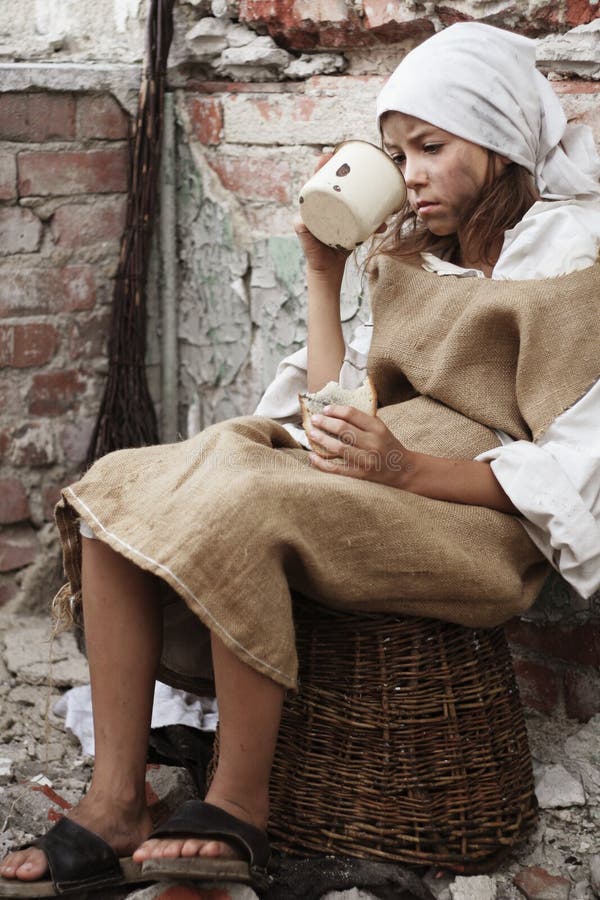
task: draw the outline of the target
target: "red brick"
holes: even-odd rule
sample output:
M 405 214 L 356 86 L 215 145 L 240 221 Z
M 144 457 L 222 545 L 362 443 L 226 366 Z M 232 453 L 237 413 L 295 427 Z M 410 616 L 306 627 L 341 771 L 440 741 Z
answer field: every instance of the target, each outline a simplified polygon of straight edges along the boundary
M 600 140 L 600 82 L 574 82 L 552 82 L 555 91 L 559 97 L 561 104 L 569 122 L 588 125 L 591 129 L 597 144 Z
M 93 308 L 96 298 L 95 284 L 93 270 L 90 266 L 83 265 L 81 266 L 68 266 L 60 270 L 60 280 L 63 288 L 62 309 L 68 311 L 87 310 Z
M 524 19 L 531 18 L 538 30 L 540 29 L 545 32 L 556 30 L 560 24 L 561 14 L 561 9 L 555 0 L 551 0 L 544 6 L 540 6 L 535 9 L 535 17 L 530 17 L 525 14 Z M 521 30 L 527 34 L 529 29 L 525 28 Z
M 127 188 L 127 179 L 128 157 L 127 148 L 116 148 L 82 151 L 23 151 L 18 155 L 19 192 L 21 196 L 36 195 L 71 195 L 76 194 L 125 192 Z
M 126 201 L 125 195 L 108 198 L 97 198 L 93 204 L 67 204 L 58 208 L 52 217 L 51 230 L 54 241 L 60 247 L 72 249 L 104 242 L 119 242 L 125 225 Z
M 59 339 L 57 330 L 51 324 L 43 323 L 33 323 L 24 325 L 14 325 L 14 331 L 13 366 L 19 368 L 44 365 L 52 359 L 55 353 Z
M 317 46 L 335 48 L 349 46 L 374 45 L 377 39 L 365 29 L 359 16 L 354 8 L 342 0 L 322 0 L 317 4 L 309 4 L 299 0 L 241 0 L 239 14 L 240 21 L 250 24 L 255 29 L 265 29 L 281 45 L 291 49 L 312 49 Z
M 567 0 L 565 19 L 567 24 L 570 28 L 578 25 L 590 23 L 600 16 L 600 3 L 592 0 Z
M 0 481 L 0 523 L 6 524 L 20 522 L 29 518 L 30 511 L 27 495 L 24 487 L 21 481 L 15 478 L 2 478 Z
M 586 722 L 594 716 L 600 713 L 600 675 L 597 670 L 588 670 L 587 672 L 577 671 L 567 671 L 564 675 L 565 712 L 568 717 L 577 719 L 582 722 Z
M 444 6 L 436 9 L 436 12 L 442 24 L 446 27 L 461 22 L 472 21 L 472 16 L 450 7 Z
M 58 333 L 52 325 L 44 323 L 9 326 L 0 326 L 0 365 L 22 368 L 44 365 L 54 356 L 58 342 Z M 7 354 L 2 352 L 4 347 L 9 350 Z
M 560 697 L 560 682 L 557 674 L 552 669 L 537 663 L 521 659 L 514 659 L 514 668 L 523 705 L 543 713 L 551 713 L 556 711 Z
M 550 82 L 555 93 L 559 95 L 564 94 L 595 94 L 600 93 L 600 82 L 589 82 L 573 79 L 566 79 L 563 81 L 556 81 Z
M 15 597 L 19 589 L 13 577 L 4 575 L 5 576 L 0 576 L 0 608 Z
M 34 375 L 32 385 L 28 395 L 28 411 L 31 415 L 48 416 L 55 416 L 60 415 L 78 406 L 78 398 L 85 390 L 85 384 L 81 379 L 79 373 L 73 370 L 43 373 Z
M 27 422 L 16 429 L 12 434 L 12 443 L 10 455 L 11 462 L 16 466 L 32 467 L 47 466 L 56 461 L 56 451 L 52 423 L 48 422 Z
M 29 526 L 13 526 L 8 528 L 0 529 L 0 572 L 14 571 L 32 563 L 35 559 L 39 548 L 35 532 Z
M 568 900 L 571 889 L 571 883 L 568 878 L 552 875 L 539 866 L 532 866 L 520 871 L 513 879 L 514 883 L 522 894 L 529 900 Z
M 6 255 L 35 252 L 39 249 L 43 228 L 40 219 L 29 209 L 14 206 L 0 209 L 0 255 Z
M 415 18 L 413 10 L 399 4 L 390 4 L 388 0 L 364 0 L 364 23 L 366 28 L 376 34 L 380 39 L 393 40 L 401 40 L 409 36 L 421 35 L 425 37 L 434 33 L 434 26 L 431 19 Z
M 220 101 L 211 97 L 192 97 L 187 99 L 187 106 L 192 128 L 192 138 L 205 145 L 215 145 L 221 142 L 223 134 L 223 107 Z
M 72 95 L 67 93 L 45 93 L 6 93 L 0 96 L 0 139 L 12 141 L 37 142 L 52 140 L 73 140 L 75 136 L 75 101 Z
M 9 200 L 17 198 L 17 175 L 16 160 L 14 154 L 6 153 L 0 153 L 0 200 Z
M 93 267 L 86 265 L 72 265 L 59 268 L 10 268 L 0 269 L 0 317 L 7 317 L 37 315 L 93 309 L 96 301 L 96 292 Z
M 278 158 L 227 157 L 220 154 L 209 161 L 211 166 L 217 173 L 224 187 L 236 193 L 239 197 L 260 200 L 272 200 L 287 204 L 291 201 L 290 184 L 293 177 L 288 163 Z
M 113 96 L 106 94 L 100 95 L 85 95 L 77 98 L 77 137 L 83 139 L 101 139 L 116 140 L 128 138 L 129 118 Z
M 297 17 L 294 1 L 288 0 L 240 0 L 239 17 L 240 22 L 246 23 L 264 28 L 284 46 L 296 49 L 313 49 L 319 42 L 319 21 L 309 15 Z
M 556 624 L 540 625 L 516 619 L 509 622 L 506 628 L 508 639 L 513 643 L 538 652 L 546 656 L 586 666 L 600 667 L 600 624 L 590 623 L 570 628 L 560 627 Z

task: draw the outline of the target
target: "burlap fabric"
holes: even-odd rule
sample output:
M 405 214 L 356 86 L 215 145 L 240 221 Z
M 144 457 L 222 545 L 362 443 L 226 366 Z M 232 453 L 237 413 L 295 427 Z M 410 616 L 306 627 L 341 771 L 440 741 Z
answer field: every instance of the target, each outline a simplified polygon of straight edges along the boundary
M 494 626 L 525 610 L 537 596 L 548 566 L 515 517 L 489 509 L 437 501 L 371 482 L 319 472 L 309 465 L 307 454 L 281 426 L 268 418 L 247 416 L 211 426 L 196 437 L 182 443 L 115 452 L 98 461 L 80 481 L 65 490 L 56 511 L 69 585 L 63 595 L 77 597 L 80 590 L 80 542 L 77 518 L 83 518 L 100 539 L 169 586 L 177 600 L 165 608 L 183 616 L 184 631 L 167 631 L 162 678 L 192 688 L 206 652 L 206 628 L 212 630 L 243 660 L 287 687 L 295 687 L 297 669 L 290 590 L 336 608 L 422 615 L 478 627 Z M 585 392 L 598 376 L 597 286 L 599 268 L 541 282 L 502 282 L 439 276 L 380 257 L 373 275 L 374 336 L 369 362 L 382 406 L 378 414 L 408 447 L 439 455 L 471 457 L 499 443 L 493 427 L 519 438 L 530 439 Z

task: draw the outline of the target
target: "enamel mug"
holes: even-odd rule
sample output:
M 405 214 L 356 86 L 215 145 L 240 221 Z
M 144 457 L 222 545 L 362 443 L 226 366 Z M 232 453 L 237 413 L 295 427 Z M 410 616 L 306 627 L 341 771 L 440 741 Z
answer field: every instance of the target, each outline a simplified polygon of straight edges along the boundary
M 308 230 L 324 244 L 339 249 L 352 250 L 368 238 L 392 214 L 402 208 L 406 199 L 406 186 L 399 168 L 385 152 L 373 144 L 360 140 L 350 140 L 339 145 L 330 159 L 306 182 L 299 195 L 299 208 L 301 217 Z

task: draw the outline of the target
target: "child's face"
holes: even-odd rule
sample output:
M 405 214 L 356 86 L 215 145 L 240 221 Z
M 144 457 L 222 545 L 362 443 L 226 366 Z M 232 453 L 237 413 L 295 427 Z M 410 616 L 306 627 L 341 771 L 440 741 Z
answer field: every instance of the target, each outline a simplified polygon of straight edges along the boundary
M 479 195 L 488 177 L 488 152 L 480 146 L 458 137 L 419 119 L 397 112 L 387 112 L 382 119 L 382 129 L 385 149 L 400 168 L 405 178 L 411 207 L 431 232 L 438 236 L 459 233 L 466 212 Z M 505 165 L 505 161 L 496 158 L 495 168 L 500 169 Z

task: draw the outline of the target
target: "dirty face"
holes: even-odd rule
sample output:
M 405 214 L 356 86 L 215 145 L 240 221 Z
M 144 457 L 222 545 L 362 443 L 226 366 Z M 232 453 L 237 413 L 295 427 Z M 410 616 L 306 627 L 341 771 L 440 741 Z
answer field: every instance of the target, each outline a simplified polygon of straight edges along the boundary
M 458 137 L 417 118 L 396 112 L 388 112 L 382 118 L 383 147 L 400 168 L 405 178 L 411 208 L 434 235 L 443 236 L 457 233 L 460 241 L 460 230 L 467 211 L 477 199 L 488 178 L 489 154 L 487 150 L 471 142 Z M 507 161 L 494 157 L 495 175 L 500 173 Z

